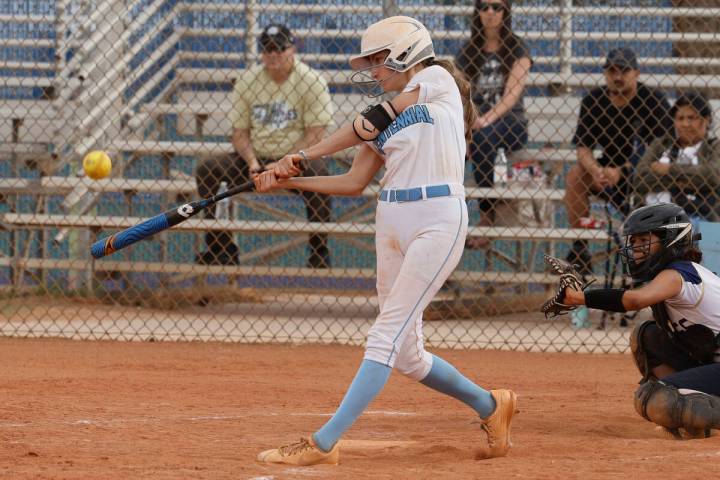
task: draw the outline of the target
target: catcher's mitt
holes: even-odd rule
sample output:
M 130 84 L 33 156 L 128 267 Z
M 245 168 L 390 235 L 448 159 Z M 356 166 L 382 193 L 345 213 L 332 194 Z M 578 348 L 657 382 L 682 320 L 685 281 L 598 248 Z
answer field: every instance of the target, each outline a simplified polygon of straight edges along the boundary
M 541 308 L 541 312 L 545 314 L 546 318 L 565 314 L 579 307 L 579 305 L 568 305 L 564 303 L 566 287 L 569 287 L 575 290 L 582 291 L 592 282 L 585 283 L 583 277 L 578 271 L 578 267 L 558 258 L 544 255 L 544 259 L 551 266 L 551 272 L 560 276 L 559 287 L 555 295 L 544 303 Z

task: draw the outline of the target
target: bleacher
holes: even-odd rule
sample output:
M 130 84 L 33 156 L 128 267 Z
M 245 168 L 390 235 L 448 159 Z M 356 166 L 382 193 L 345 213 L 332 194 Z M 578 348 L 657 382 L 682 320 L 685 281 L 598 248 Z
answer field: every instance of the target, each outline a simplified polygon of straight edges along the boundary
M 236 219 L 224 221 L 195 220 L 182 223 L 182 227 L 113 257 L 95 263 L 70 251 L 67 231 L 89 231 L 98 236 L 131 225 L 196 195 L 192 171 L 201 158 L 229 153 L 228 96 L 237 71 L 256 59 L 256 37 L 266 22 L 286 22 L 300 39 L 300 59 L 325 72 L 336 108 L 336 124 L 340 124 L 367 102 L 348 84 L 347 57 L 359 48 L 359 34 L 367 24 L 384 15 L 380 3 L 345 0 L 330 6 L 312 0 L 252 1 L 139 0 L 120 12 L 116 1 L 98 1 L 95 11 L 81 12 L 77 1 L 27 0 L 0 4 L 0 48 L 3 52 L 0 167 L 0 250 L 0 285 L 18 281 L 17 272 L 36 268 L 61 278 L 68 269 L 119 271 L 137 275 L 150 285 L 164 282 L 162 265 L 167 262 L 176 273 L 229 273 L 228 268 L 192 265 L 195 252 L 203 247 L 200 232 L 224 227 L 237 233 L 243 250 L 242 273 L 258 282 L 314 277 L 373 279 L 372 208 L 378 187 L 370 187 L 361 198 L 335 199 L 332 224 L 307 224 L 300 199 L 285 195 L 244 195 L 235 203 Z M 530 144 L 518 157 L 539 160 L 552 175 L 552 183 L 530 191 L 507 188 L 479 189 L 468 183 L 467 198 L 540 199 L 558 204 L 563 196 L 563 174 L 575 156 L 570 144 L 581 96 L 587 89 L 603 84 L 600 64 L 608 47 L 620 45 L 633 47 L 641 57 L 642 81 L 674 94 L 677 89 L 701 86 L 707 89 L 720 87 L 717 75 L 677 73 L 679 68 L 718 63 L 714 58 L 673 58 L 673 17 L 687 15 L 691 9 L 673 8 L 669 0 L 659 1 L 653 8 L 631 0 L 618 16 L 604 7 L 559 7 L 546 0 L 538 0 L 531 6 L 515 6 L 513 13 L 516 31 L 530 44 L 535 64 L 529 79 L 525 103 L 530 123 Z M 494 257 L 482 252 L 467 252 L 455 277 L 459 280 L 543 283 L 553 280 L 543 273 L 540 254 L 579 237 L 605 242 L 606 232 L 569 229 L 559 208 L 548 226 L 472 227 L 469 234 L 495 237 Z M 452 57 L 468 33 L 466 22 L 472 7 L 428 0 L 396 1 L 398 12 L 419 17 L 435 35 L 439 56 Z M 116 163 L 114 178 L 94 183 L 75 176 L 81 156 L 93 147 L 110 151 Z M 303 267 L 307 232 L 330 232 L 333 269 L 320 273 Z M 715 40 L 714 33 L 684 32 L 681 39 L 690 43 Z M 331 167 L 334 172 L 346 167 L 348 159 L 339 155 Z M 121 30 L 121 22 L 95 22 L 100 18 L 125 18 L 130 27 Z M 720 9 L 702 9 L 704 15 L 718 15 Z

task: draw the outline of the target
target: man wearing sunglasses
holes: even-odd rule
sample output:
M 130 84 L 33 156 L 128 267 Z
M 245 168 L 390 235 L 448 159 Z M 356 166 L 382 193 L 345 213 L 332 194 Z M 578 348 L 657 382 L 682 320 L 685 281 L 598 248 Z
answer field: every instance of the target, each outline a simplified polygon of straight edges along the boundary
M 333 109 L 327 84 L 322 75 L 296 58 L 295 39 L 287 26 L 272 23 L 264 29 L 259 38 L 260 64 L 249 67 L 240 74 L 235 84 L 232 96 L 231 122 L 233 127 L 232 141 L 236 154 L 229 157 L 211 159 L 199 165 L 196 174 L 199 194 L 204 197 L 214 194 L 224 180 L 229 188 L 247 181 L 251 175 L 272 167 L 275 161 L 290 153 L 299 151 L 321 140 L 332 123 Z M 237 264 L 238 248 L 229 232 L 213 231 L 206 234 L 207 250 L 199 256 L 198 262 L 204 264 Z M 302 191 L 306 206 L 308 220 L 312 222 L 326 222 L 330 220 L 330 198 L 326 195 Z M 312 234 L 309 240 L 310 251 L 307 266 L 314 268 L 329 268 L 330 262 L 326 234 Z M 324 161 L 311 162 L 304 176 L 327 175 Z M 208 211 L 207 218 L 214 218 L 213 212 Z
M 640 73 L 636 53 L 627 47 L 610 50 L 603 67 L 606 86 L 592 90 L 582 98 L 577 128 L 573 141 L 577 150 L 577 163 L 567 174 L 565 202 L 570 225 L 575 228 L 581 227 L 581 218 L 589 216 L 589 195 L 596 195 L 607 200 L 623 214 L 627 214 L 629 209 L 630 178 L 638 161 L 647 145 L 673 130 L 673 121 L 669 114 L 669 104 L 663 93 L 647 87 L 638 81 Z M 569 262 L 580 266 L 583 274 L 590 274 L 592 270 L 591 259 L 586 241 L 574 241 L 568 258 Z M 602 148 L 602 155 L 594 159 L 593 149 L 597 147 Z

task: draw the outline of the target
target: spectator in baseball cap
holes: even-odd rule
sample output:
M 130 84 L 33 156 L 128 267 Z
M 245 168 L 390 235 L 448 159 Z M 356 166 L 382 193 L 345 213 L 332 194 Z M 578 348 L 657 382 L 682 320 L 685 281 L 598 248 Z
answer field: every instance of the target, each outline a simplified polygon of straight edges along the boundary
M 603 66 L 604 69 L 615 67 L 621 70 L 638 70 L 639 67 L 637 57 L 634 51 L 629 48 L 618 48 L 610 51 L 607 56 L 605 64 Z
M 590 196 L 597 196 L 608 201 L 623 215 L 630 211 L 631 178 L 642 151 L 656 139 L 666 135 L 673 130 L 673 120 L 669 114 L 670 106 L 663 92 L 647 86 L 639 81 L 640 72 L 636 53 L 628 48 L 617 48 L 609 51 L 602 67 L 605 85 L 589 91 L 582 99 L 574 141 L 578 161 L 567 174 L 565 201 L 569 223 L 575 228 L 581 228 L 585 218 L 590 216 Z M 567 258 L 570 263 L 580 265 L 584 274 L 592 273 L 592 260 L 586 240 L 575 240 Z M 596 148 L 602 151 L 597 158 L 594 153 Z
M 232 107 L 231 114 L 233 154 L 209 158 L 198 165 L 196 176 L 199 195 L 203 198 L 216 194 L 223 181 L 230 187 L 238 185 L 264 170 L 286 155 L 317 143 L 333 124 L 333 107 L 327 83 L 322 74 L 296 58 L 295 39 L 287 26 L 278 23 L 266 25 L 258 39 L 260 64 L 250 64 L 238 75 L 231 98 Z M 234 241 L 232 232 L 215 230 L 206 233 L 207 250 L 197 257 L 197 262 L 203 264 L 238 264 L 240 249 Z M 306 205 L 306 214 L 309 222 L 330 222 L 332 208 L 330 196 L 321 193 L 301 192 Z M 307 266 L 313 268 L 330 268 L 330 256 L 327 233 L 312 232 L 309 236 Z M 303 176 L 327 175 L 327 168 L 322 158 L 310 164 Z M 211 209 L 206 212 L 206 218 L 214 218 L 215 212 Z
M 295 41 L 292 33 L 287 26 L 280 24 L 270 24 L 264 29 L 259 38 L 260 47 L 263 51 L 268 53 L 276 51 L 280 52 L 285 50 L 294 45 Z

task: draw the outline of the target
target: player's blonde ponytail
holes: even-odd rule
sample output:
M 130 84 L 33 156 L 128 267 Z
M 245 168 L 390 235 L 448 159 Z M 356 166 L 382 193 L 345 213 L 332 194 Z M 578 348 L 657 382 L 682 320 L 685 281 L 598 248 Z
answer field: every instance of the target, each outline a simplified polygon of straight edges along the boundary
M 424 66 L 438 65 L 444 68 L 451 74 L 457 85 L 462 99 L 463 107 L 463 112 L 465 127 L 465 137 L 467 141 L 470 141 L 472 134 L 472 127 L 477 118 L 477 112 L 474 104 L 471 98 L 471 88 L 469 82 L 461 71 L 457 69 L 453 62 L 446 60 L 431 58 L 423 62 Z

